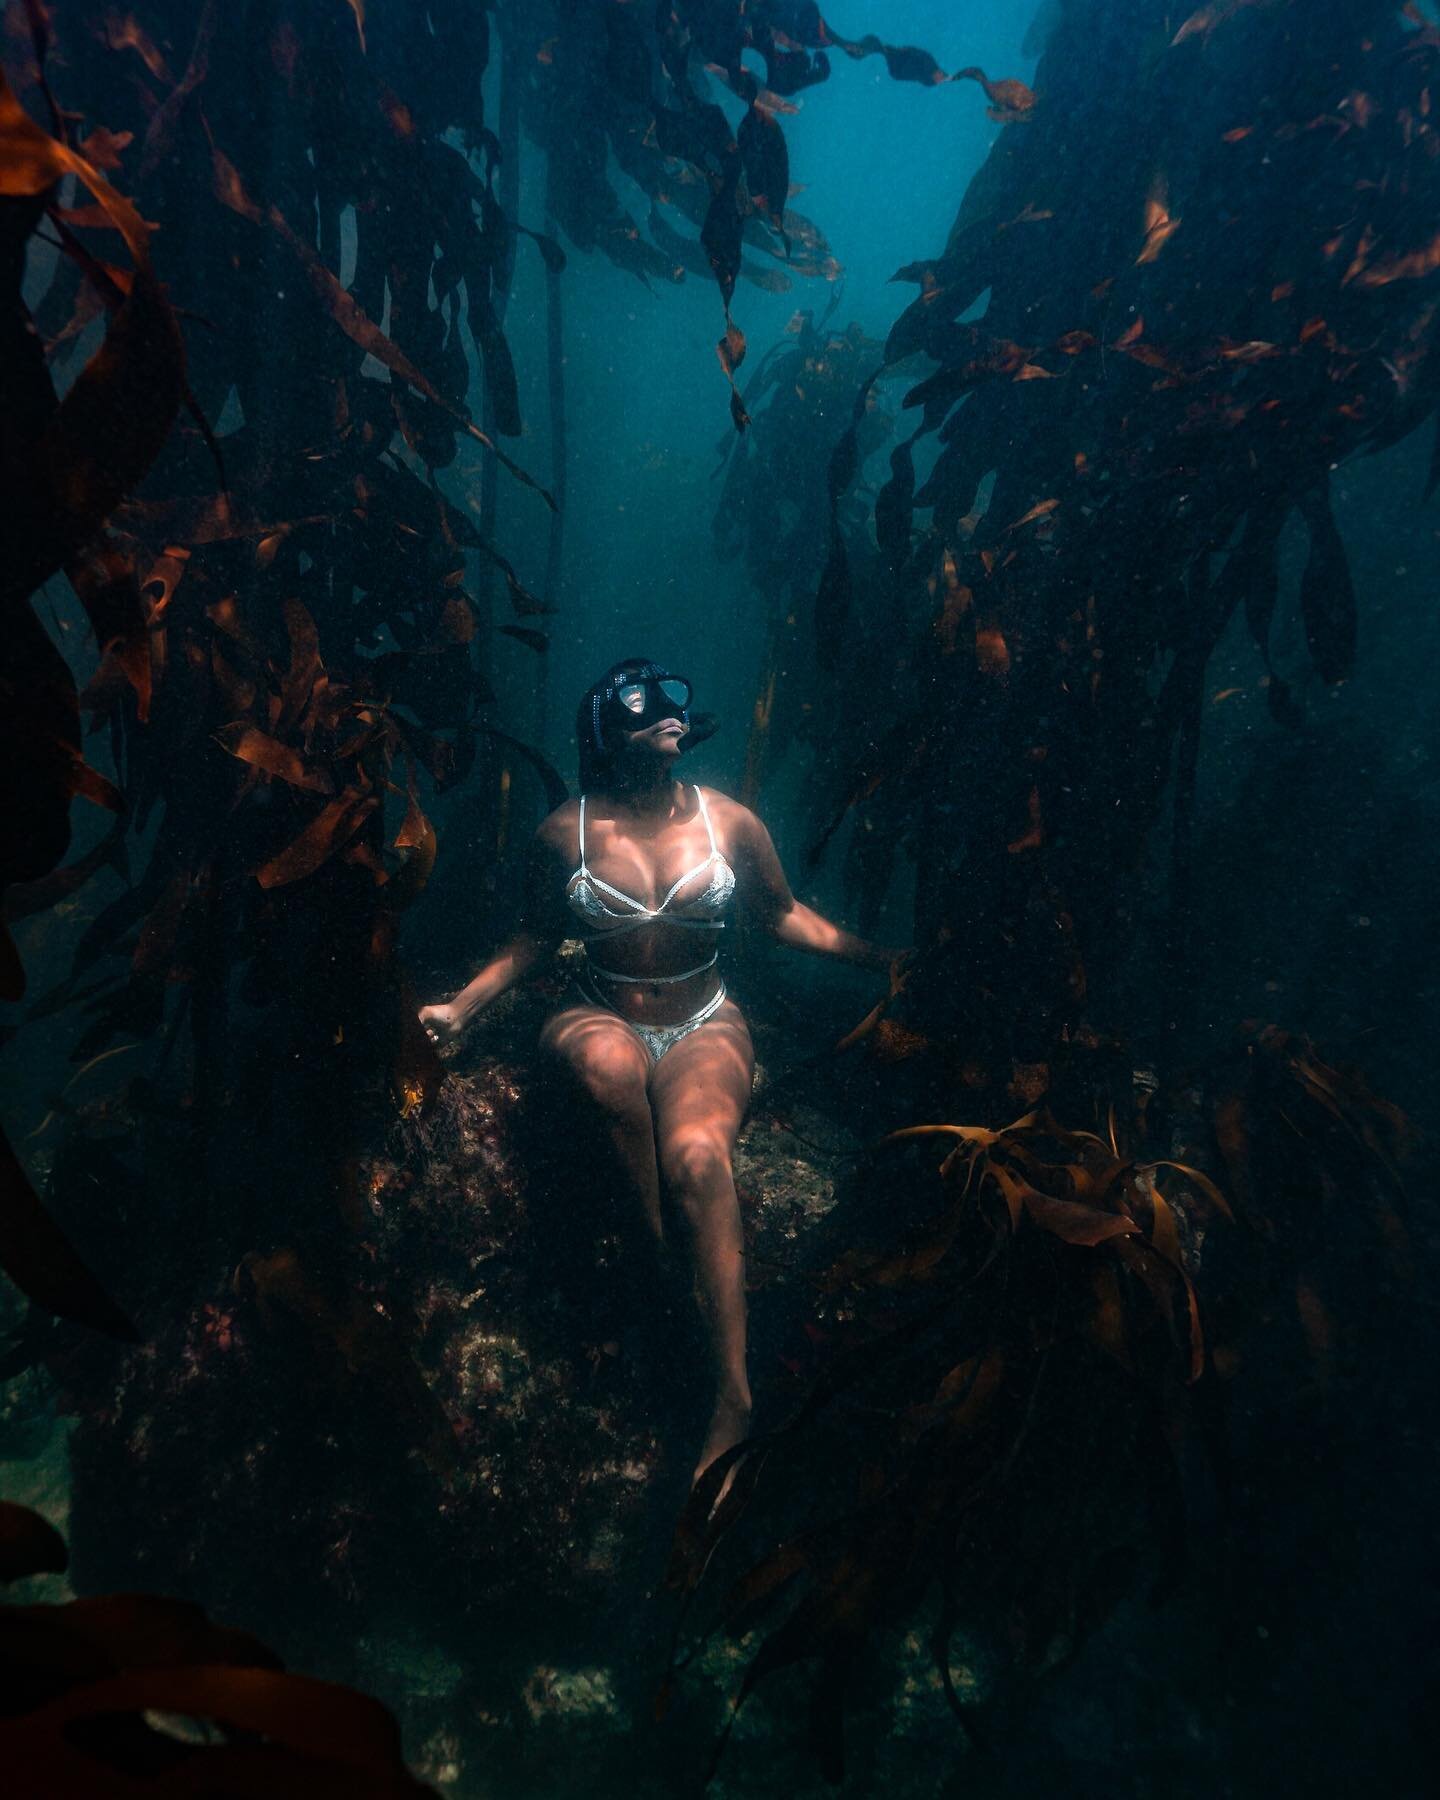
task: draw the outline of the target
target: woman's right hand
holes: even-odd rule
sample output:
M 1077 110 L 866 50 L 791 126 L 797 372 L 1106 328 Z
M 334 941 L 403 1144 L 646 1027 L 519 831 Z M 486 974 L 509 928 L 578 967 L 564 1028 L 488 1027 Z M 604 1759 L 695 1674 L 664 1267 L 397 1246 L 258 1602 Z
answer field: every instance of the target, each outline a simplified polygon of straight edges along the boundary
M 418 1016 L 432 1043 L 439 1047 L 455 1040 L 460 1034 L 465 1024 L 453 1002 L 426 1006 L 420 1009 Z

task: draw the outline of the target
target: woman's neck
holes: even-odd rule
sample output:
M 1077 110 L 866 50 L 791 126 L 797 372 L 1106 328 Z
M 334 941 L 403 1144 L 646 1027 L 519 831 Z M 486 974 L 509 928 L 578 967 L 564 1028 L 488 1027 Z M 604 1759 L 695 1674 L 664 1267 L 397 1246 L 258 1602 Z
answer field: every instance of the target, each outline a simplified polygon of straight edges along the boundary
M 677 782 L 669 763 L 648 757 L 628 766 L 623 761 L 614 771 L 608 785 L 611 797 L 619 804 L 635 814 L 653 818 L 666 817 L 676 805 Z

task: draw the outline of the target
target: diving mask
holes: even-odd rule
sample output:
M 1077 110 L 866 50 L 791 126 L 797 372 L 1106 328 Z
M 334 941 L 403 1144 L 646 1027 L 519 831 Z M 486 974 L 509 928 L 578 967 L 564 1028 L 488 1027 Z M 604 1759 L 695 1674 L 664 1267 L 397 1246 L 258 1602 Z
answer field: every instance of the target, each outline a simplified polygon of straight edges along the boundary
M 688 724 L 688 709 L 693 690 L 687 678 L 658 674 L 620 683 L 614 691 L 614 700 L 634 720 L 631 729 L 644 729 L 672 716 L 683 725 Z
M 622 669 L 607 687 L 594 696 L 594 718 L 597 744 L 602 740 L 602 726 L 629 732 L 646 729 L 667 718 L 675 718 L 685 729 L 689 727 L 689 704 L 694 690 L 688 678 L 673 675 L 655 664 L 641 664 Z

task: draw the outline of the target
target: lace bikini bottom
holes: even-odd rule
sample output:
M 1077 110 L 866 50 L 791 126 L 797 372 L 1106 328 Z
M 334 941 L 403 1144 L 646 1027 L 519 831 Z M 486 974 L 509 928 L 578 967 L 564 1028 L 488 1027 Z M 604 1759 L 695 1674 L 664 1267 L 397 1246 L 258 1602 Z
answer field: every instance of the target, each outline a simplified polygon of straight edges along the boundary
M 713 1017 L 728 996 L 722 980 L 715 994 L 694 1014 L 687 1019 L 671 1025 L 657 1026 L 642 1024 L 621 1014 L 606 998 L 576 976 L 573 980 L 574 991 L 588 1004 L 600 1006 L 615 1013 L 642 1041 L 654 1066 L 669 1049 Z

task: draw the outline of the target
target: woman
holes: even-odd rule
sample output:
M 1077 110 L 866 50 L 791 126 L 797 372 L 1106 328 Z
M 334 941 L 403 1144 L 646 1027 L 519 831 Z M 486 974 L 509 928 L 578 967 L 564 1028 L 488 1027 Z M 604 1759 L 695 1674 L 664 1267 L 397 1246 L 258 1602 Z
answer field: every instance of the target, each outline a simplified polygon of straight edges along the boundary
M 750 1097 L 754 1060 L 749 1032 L 717 969 L 717 941 L 737 893 L 778 942 L 879 970 L 897 955 L 845 932 L 793 897 L 765 826 L 747 808 L 711 790 L 680 784 L 675 771 L 688 732 L 691 683 L 643 659 L 630 659 L 614 666 L 583 698 L 577 719 L 582 793 L 543 820 L 533 841 L 521 928 L 453 1000 L 419 1013 L 435 1042 L 446 1042 L 571 935 L 585 940 L 586 969 L 542 1033 L 542 1046 L 568 1066 L 597 1110 L 622 1171 L 623 1185 L 657 1251 L 666 1242 L 668 1198 L 689 1239 L 695 1290 L 713 1361 L 715 1402 L 695 1475 L 747 1434 L 750 1420 L 742 1227 L 731 1168 L 732 1151 Z

